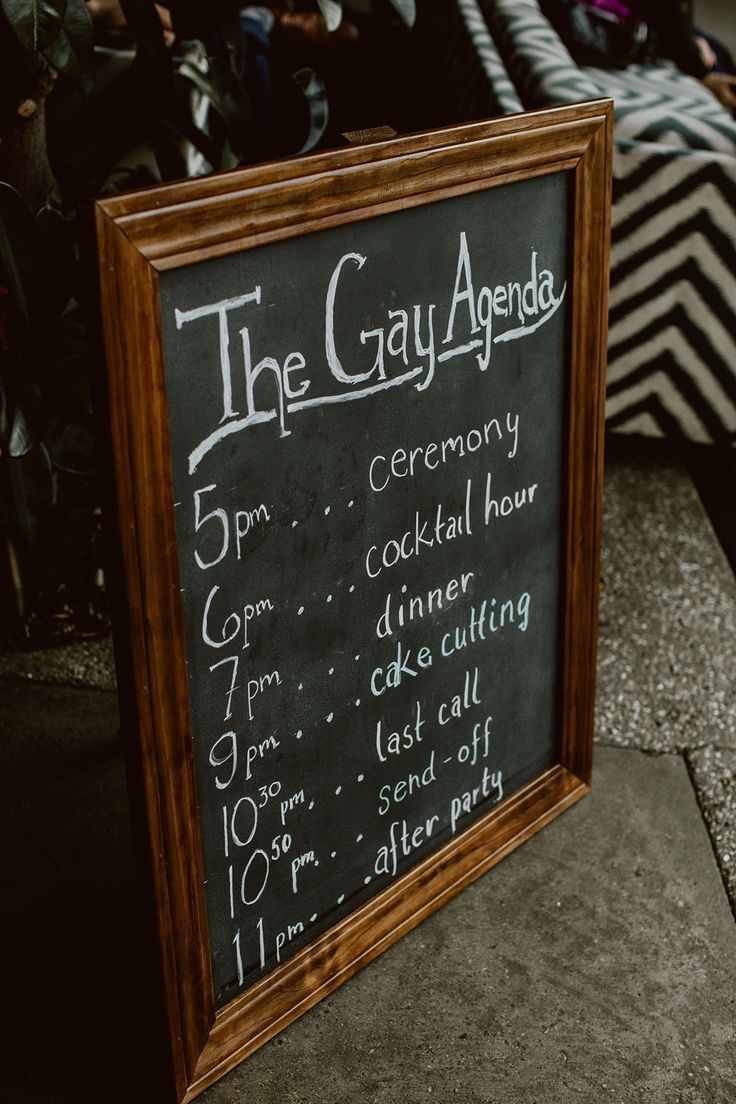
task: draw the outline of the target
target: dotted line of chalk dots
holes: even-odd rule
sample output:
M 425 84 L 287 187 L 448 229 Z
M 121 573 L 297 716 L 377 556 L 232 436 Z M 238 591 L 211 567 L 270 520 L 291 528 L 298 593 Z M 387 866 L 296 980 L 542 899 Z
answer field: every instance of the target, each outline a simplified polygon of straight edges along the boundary
M 300 616 L 305 612 L 305 608 L 302 604 L 297 611 L 297 615 Z M 330 514 L 331 508 L 329 505 L 324 508 L 324 515 L 326 516 Z M 332 592 L 326 596 L 326 602 L 331 603 L 333 599 Z M 352 508 L 354 505 L 354 500 L 351 499 L 348 503 L 348 508 Z M 292 528 L 297 527 L 298 522 L 296 519 L 292 521 Z M 349 593 L 353 593 L 355 589 L 354 585 L 349 586 Z M 328 673 L 332 674 L 334 669 Z M 302 689 L 301 684 L 299 689 Z
M 331 723 L 334 717 L 334 713 L 330 712 L 325 719 L 327 723 Z M 297 612 L 298 617 L 304 614 L 305 607 L 301 605 Z M 301 739 L 304 730 L 299 729 L 296 734 L 296 739 Z M 339 796 L 342 790 L 342 786 L 338 785 L 335 790 L 335 795 Z M 364 782 L 364 774 L 357 774 L 357 782 Z M 324 510 L 324 515 L 328 516 L 332 508 L 328 505 Z M 325 599 L 327 603 L 332 602 L 333 596 L 330 592 Z M 372 880 L 370 875 L 364 878 L 364 884 L 369 884 Z M 337 900 L 337 904 L 342 904 L 345 898 L 344 893 Z M 315 913 L 310 918 L 310 922 L 315 922 L 319 915 Z M 362 842 L 363 834 L 359 833 L 356 838 L 356 842 Z M 297 528 L 298 520 L 292 520 L 292 528 Z M 347 507 L 352 509 L 355 500 L 350 500 Z M 349 593 L 353 593 L 356 587 L 352 584 L 349 588 Z M 331 667 L 328 672 L 331 677 L 334 673 L 335 668 Z M 360 706 L 362 700 L 358 698 L 355 702 L 356 707 Z M 335 860 L 337 852 L 333 850 L 330 857 Z M 315 801 L 310 801 L 309 810 L 313 809 Z M 360 654 L 355 654 L 355 661 L 360 661 Z M 303 683 L 299 683 L 298 690 L 303 690 Z

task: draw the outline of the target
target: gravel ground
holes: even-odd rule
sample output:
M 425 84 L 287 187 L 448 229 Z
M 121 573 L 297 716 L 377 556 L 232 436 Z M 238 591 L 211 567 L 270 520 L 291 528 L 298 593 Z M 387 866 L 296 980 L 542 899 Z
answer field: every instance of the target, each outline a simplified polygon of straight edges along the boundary
M 663 752 L 681 751 L 712 745 L 736 749 L 736 582 L 686 470 L 657 464 L 622 463 L 607 466 L 604 497 L 596 737 L 603 743 Z
M 46 683 L 112 691 L 116 689 L 114 657 L 112 639 L 108 638 L 33 652 L 0 654 L 0 677 L 9 677 Z
M 606 469 L 602 550 L 596 733 L 598 743 L 641 749 L 652 753 L 684 753 L 731 904 L 736 913 L 736 581 L 685 469 L 652 462 L 609 464 Z
M 736 752 L 729 749 L 703 748 L 687 753 L 687 758 L 703 815 L 709 830 L 724 881 L 735 913 L 736 909 Z

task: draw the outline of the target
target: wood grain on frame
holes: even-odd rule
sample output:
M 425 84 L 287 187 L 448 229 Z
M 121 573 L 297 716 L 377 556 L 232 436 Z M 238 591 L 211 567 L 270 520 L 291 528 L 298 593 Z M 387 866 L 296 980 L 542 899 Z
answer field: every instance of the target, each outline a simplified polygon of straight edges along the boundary
M 189 1101 L 585 793 L 590 784 L 602 474 L 602 433 L 609 249 L 611 104 L 603 101 L 476 124 L 227 173 L 105 200 L 96 205 L 108 372 L 109 410 L 117 501 L 117 528 L 124 568 L 128 661 L 132 676 L 131 780 L 145 820 L 146 856 L 153 896 L 173 1073 L 172 1102 Z M 181 609 L 160 320 L 158 272 L 417 205 L 560 171 L 571 171 L 574 180 L 572 324 L 567 465 L 562 624 L 561 741 L 558 764 L 513 795 L 216 1013 L 210 963 Z

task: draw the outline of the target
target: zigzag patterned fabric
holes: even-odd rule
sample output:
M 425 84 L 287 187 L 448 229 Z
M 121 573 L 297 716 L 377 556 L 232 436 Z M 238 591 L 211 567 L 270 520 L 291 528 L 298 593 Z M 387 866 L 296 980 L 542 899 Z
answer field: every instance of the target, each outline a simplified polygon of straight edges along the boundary
M 611 95 L 615 106 L 614 190 L 607 418 L 611 430 L 736 445 L 736 123 L 701 83 L 682 74 L 667 62 L 619 70 L 578 67 L 534 0 L 481 0 L 481 10 L 506 70 L 526 110 Z M 466 24 L 473 43 L 487 50 L 486 31 L 473 19 Z M 460 11 L 469 0 L 453 0 Z
M 621 139 L 614 150 L 614 182 L 607 416 L 610 428 L 653 436 L 686 437 L 692 441 L 735 444 L 736 432 L 736 158 Z
M 736 121 L 721 107 L 716 99 L 700 81 L 681 73 L 669 62 L 646 65 L 633 65 L 624 70 L 589 68 L 581 70 L 592 82 L 598 95 L 610 96 L 614 101 L 616 137 L 671 146 L 736 155 Z
M 578 67 L 551 25 L 542 14 L 536 0 L 480 0 L 482 10 L 507 70 L 525 109 L 530 110 L 561 104 L 599 98 L 600 93 L 592 82 L 587 79 L 585 70 Z
M 484 75 L 492 84 L 498 109 L 500 114 L 510 114 L 522 111 L 523 107 L 512 82 L 509 78 L 496 46 L 495 42 L 488 30 L 483 15 L 476 0 L 457 0 L 457 7 L 467 32 L 473 44 L 474 50 L 481 63 Z

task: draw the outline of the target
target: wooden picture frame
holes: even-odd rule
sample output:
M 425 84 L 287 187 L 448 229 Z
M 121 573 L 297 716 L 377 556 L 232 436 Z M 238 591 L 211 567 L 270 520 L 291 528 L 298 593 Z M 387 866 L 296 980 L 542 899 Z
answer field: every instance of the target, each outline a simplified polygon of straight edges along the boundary
M 123 564 L 125 621 L 121 636 L 130 672 L 122 699 L 131 740 L 131 788 L 154 900 L 158 951 L 163 979 L 173 1081 L 170 1100 L 183 1103 L 193 1098 L 587 792 L 591 776 L 607 308 L 612 115 L 610 102 L 604 101 L 484 122 L 237 171 L 104 200 L 97 204 L 101 288 L 108 369 L 109 415 L 117 504 L 117 532 Z M 159 282 L 161 272 L 331 227 L 557 172 L 570 172 L 573 183 L 570 379 L 561 645 L 561 742 L 556 763 L 217 1012 L 213 993 L 188 701 L 162 347 Z

